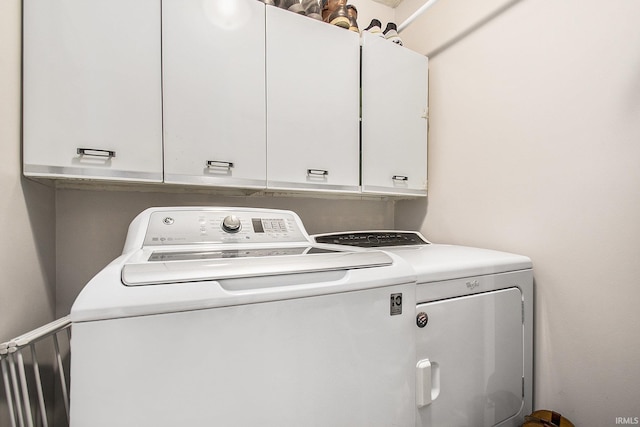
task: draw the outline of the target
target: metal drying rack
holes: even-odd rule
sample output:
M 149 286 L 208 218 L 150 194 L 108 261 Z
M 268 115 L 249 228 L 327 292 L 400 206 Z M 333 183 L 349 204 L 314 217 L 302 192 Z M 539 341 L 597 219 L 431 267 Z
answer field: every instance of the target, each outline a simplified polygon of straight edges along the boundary
M 4 343 L 0 343 L 0 363 L 8 412 L 12 427 L 32 427 L 37 426 L 48 427 L 52 425 L 53 411 L 59 399 L 63 402 L 66 414 L 63 426 L 69 426 L 69 388 L 68 377 L 65 373 L 65 364 L 62 357 L 69 348 L 71 333 L 69 316 L 65 316 Z M 48 362 L 50 355 L 53 355 L 52 367 L 53 373 L 53 390 L 43 389 L 43 377 L 41 371 L 41 365 Z M 55 401 L 49 403 L 49 413 L 45 402 L 48 398 Z M 39 352 L 42 359 L 38 360 Z M 35 350 L 38 343 L 38 352 Z M 57 391 L 61 392 L 58 397 Z M 56 426 L 62 425 L 58 422 Z

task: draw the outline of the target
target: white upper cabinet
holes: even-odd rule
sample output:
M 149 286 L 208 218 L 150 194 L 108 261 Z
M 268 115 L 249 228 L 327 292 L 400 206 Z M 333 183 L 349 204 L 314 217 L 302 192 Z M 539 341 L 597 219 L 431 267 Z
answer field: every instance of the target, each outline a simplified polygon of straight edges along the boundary
M 275 191 L 303 191 L 411 196 L 426 196 L 427 176 L 427 57 L 368 33 L 359 34 L 253 0 L 220 1 L 216 0 L 24 0 L 23 154 L 24 176 L 136 182 L 152 182 Z
M 274 189 L 329 191 L 336 192 L 359 192 L 359 37 L 356 33 L 274 7 L 266 7 L 266 35 L 267 129 L 267 187 Z
M 157 182 L 162 181 L 162 120 L 161 87 L 160 4 L 157 0 L 115 0 L 103 1 L 71 0 L 24 0 L 24 88 L 23 109 L 24 172 L 26 176 L 45 177 L 58 177 Z
M 165 182 L 217 186 L 252 188 L 264 188 L 266 179 L 265 50 L 265 4 L 255 0 L 237 0 L 227 3 L 211 0 L 162 0 L 163 86 L 165 159 L 164 160 Z
M 427 184 L 427 103 L 428 59 L 424 56 L 369 33 L 364 33 L 362 51 L 362 188 L 365 193 L 426 196 Z

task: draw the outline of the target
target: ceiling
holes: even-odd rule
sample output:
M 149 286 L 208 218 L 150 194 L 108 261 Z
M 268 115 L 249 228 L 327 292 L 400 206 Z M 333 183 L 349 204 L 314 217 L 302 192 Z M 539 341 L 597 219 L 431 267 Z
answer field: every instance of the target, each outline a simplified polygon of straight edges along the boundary
M 377 2 L 393 8 L 394 8 L 399 5 L 402 1 L 403 0 L 373 0 Z

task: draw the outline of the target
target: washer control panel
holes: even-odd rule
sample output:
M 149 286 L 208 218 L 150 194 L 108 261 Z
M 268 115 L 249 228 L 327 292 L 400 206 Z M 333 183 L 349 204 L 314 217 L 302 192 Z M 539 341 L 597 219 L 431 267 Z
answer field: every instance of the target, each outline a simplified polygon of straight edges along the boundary
M 315 236 L 315 242 L 320 243 L 346 245 L 366 248 L 379 247 L 406 246 L 413 245 L 421 245 L 430 244 L 418 232 L 391 231 L 361 231 L 363 232 L 335 233 Z
M 308 243 L 309 239 L 306 234 L 299 219 L 292 213 L 285 211 L 267 211 L 249 210 L 245 211 L 211 210 L 169 210 L 152 212 L 144 240 L 144 246 L 180 245 L 206 243 L 262 243 L 301 242 Z

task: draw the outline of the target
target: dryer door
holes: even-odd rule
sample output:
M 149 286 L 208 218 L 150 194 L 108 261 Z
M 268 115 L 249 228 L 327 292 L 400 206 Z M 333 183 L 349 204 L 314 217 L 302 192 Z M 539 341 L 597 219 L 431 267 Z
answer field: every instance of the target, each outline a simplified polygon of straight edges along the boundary
M 518 414 L 523 401 L 523 338 L 522 293 L 517 287 L 417 305 L 417 314 L 427 324 L 422 328 L 417 328 L 417 389 L 418 411 L 417 425 L 421 427 L 434 426 L 494 426 Z

